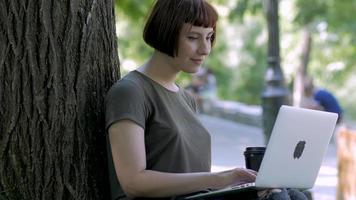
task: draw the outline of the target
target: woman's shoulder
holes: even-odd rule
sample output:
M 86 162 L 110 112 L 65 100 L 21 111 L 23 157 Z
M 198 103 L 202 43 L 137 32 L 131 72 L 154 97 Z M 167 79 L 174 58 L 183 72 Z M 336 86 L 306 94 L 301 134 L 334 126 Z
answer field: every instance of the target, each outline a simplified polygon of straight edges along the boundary
M 142 95 L 144 91 L 142 87 L 142 81 L 137 75 L 135 72 L 131 72 L 129 73 L 117 81 L 112 85 L 107 94 L 107 98 L 110 98 L 111 96 L 115 96 L 118 94 L 120 94 L 120 96 L 131 96 L 133 97 Z

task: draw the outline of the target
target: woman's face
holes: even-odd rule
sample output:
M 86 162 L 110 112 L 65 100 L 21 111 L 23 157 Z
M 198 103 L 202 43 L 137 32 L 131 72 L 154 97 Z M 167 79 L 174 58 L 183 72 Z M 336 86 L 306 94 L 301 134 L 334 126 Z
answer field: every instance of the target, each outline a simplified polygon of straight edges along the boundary
M 211 38 L 215 31 L 211 27 L 207 28 L 198 26 L 193 26 L 187 23 L 183 25 L 183 26 L 179 36 L 178 45 L 178 51 L 177 56 L 173 58 L 173 64 L 179 71 L 183 71 L 189 73 L 193 73 L 197 72 L 199 68 L 209 54 L 211 50 Z

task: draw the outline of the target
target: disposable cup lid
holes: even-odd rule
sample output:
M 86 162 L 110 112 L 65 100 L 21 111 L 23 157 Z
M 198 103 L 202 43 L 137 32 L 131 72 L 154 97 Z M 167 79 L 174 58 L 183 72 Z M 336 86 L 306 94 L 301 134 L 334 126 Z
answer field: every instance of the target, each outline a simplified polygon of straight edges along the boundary
M 259 153 L 260 151 L 260 153 L 264 152 L 266 148 L 264 147 L 247 147 L 244 153 Z

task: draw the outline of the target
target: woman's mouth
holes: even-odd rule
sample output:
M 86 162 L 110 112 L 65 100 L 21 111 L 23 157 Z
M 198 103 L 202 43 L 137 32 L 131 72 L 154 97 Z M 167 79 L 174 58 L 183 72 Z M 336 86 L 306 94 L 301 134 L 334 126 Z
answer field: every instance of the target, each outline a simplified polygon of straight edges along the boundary
M 195 63 L 198 64 L 202 64 L 203 60 L 204 59 L 196 59 L 192 58 L 191 60 Z

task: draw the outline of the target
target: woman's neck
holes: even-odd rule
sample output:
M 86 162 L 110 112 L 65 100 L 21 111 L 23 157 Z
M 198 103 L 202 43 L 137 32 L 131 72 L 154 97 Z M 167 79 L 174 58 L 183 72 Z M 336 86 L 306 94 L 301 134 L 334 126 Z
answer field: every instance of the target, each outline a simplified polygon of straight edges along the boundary
M 156 51 L 148 61 L 140 67 L 137 70 L 163 86 L 169 90 L 174 91 L 178 91 L 179 89 L 177 85 L 175 83 L 176 77 L 179 72 L 179 71 L 172 66 L 170 64 L 172 58 L 165 54 Z

